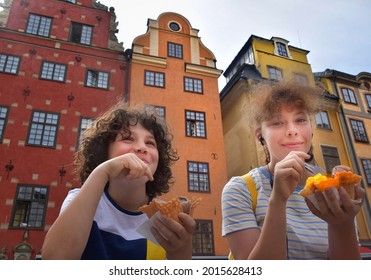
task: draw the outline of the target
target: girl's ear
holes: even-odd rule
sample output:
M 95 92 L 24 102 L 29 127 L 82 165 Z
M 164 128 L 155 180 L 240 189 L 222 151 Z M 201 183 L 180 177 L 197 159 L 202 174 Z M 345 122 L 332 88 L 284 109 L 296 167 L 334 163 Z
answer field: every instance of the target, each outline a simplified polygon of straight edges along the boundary
M 260 129 L 258 129 L 255 131 L 255 135 L 258 140 L 263 147 L 264 145 L 264 139 L 263 137 Z

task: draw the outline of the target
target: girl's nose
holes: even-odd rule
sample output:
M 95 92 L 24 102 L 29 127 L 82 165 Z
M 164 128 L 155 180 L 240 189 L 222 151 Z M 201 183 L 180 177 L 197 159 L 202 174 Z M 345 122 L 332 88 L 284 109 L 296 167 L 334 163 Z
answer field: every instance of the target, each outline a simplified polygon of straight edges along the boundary
M 290 136 L 291 136 L 295 135 L 295 137 L 298 133 L 296 128 L 295 125 L 291 124 L 291 126 L 290 124 L 287 130 L 287 134 Z

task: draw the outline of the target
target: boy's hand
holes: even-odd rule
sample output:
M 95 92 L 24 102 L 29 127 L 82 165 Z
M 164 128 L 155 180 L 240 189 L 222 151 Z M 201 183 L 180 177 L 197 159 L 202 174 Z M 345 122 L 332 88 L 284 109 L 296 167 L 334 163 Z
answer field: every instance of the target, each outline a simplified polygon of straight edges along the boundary
M 192 235 L 194 230 L 196 226 L 196 222 L 192 217 L 187 214 L 180 212 L 178 218 L 179 216 L 180 223 L 168 217 L 163 215 L 158 219 L 156 220 L 155 224 L 157 228 L 152 228 L 152 233 L 161 246 L 166 250 L 168 259 L 192 259 Z
M 128 153 L 109 160 L 100 165 L 105 167 L 107 171 L 108 180 L 121 176 L 128 180 L 137 179 L 146 176 L 148 180 L 153 181 L 153 176 L 151 171 L 147 164 L 144 162 L 137 156 L 133 153 Z

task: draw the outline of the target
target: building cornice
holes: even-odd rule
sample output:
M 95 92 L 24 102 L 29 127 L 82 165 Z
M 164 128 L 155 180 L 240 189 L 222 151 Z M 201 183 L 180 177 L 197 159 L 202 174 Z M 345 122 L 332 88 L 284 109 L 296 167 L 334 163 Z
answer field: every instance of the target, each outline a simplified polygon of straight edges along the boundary
M 194 74 L 207 76 L 215 78 L 219 78 L 223 71 L 215 68 L 204 66 L 189 63 L 185 63 L 185 72 Z
M 133 51 L 132 57 L 131 59 L 133 63 L 137 63 L 141 64 L 148 65 L 161 68 L 165 68 L 167 67 L 167 63 L 166 58 L 159 57 L 155 56 L 146 55 L 134 52 Z

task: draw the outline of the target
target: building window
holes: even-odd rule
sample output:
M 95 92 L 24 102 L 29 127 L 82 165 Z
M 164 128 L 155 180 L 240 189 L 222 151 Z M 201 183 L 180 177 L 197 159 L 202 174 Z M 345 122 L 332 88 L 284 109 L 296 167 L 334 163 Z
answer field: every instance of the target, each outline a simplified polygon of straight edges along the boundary
M 282 80 L 283 76 L 282 74 L 282 70 L 279 69 L 274 67 L 268 66 L 269 76 L 270 79 L 273 80 Z
M 109 74 L 108 72 L 104 72 L 93 70 L 87 70 L 86 85 L 86 86 L 91 87 L 106 89 L 108 89 Z
M 188 187 L 189 191 L 198 192 L 210 192 L 209 175 L 209 167 L 208 163 L 198 162 L 194 162 L 188 161 Z
M 154 110 L 156 114 L 163 118 L 164 119 L 166 119 L 166 108 L 162 106 L 150 105 L 148 105 L 148 108 L 153 111 Z
M 367 103 L 369 113 L 371 110 L 371 94 L 365 94 L 365 98 Z
M 199 255 L 214 255 L 214 247 L 213 228 L 213 224 L 212 220 L 196 220 L 196 227 L 193 233 L 192 242 L 192 254 L 196 256 Z
M 0 54 L 0 72 L 12 74 L 17 74 L 19 66 L 20 58 L 16 56 L 7 55 L 3 54 Z
M 248 64 L 253 65 L 255 63 L 254 59 L 254 55 L 253 51 L 252 46 L 250 46 L 247 51 L 247 52 L 244 56 L 244 61 Z
M 188 92 L 201 93 L 202 95 L 203 91 L 203 87 L 202 80 L 200 79 L 191 78 L 185 77 L 184 80 L 184 90 Z
M 8 112 L 8 107 L 2 106 L 0 106 L 0 143 L 2 143 L 5 132 L 5 127 L 7 122 Z
M 356 141 L 366 143 L 368 143 L 368 137 L 367 137 L 363 121 L 356 120 L 354 119 L 350 119 L 351 129 L 352 127 L 354 137 Z
M 19 185 L 17 189 L 13 210 L 12 217 L 10 223 L 10 227 L 15 228 L 37 228 L 39 229 L 44 227 L 45 216 L 46 212 L 48 197 L 48 187 L 38 186 L 23 185 Z
M 66 70 L 67 66 L 63 64 L 59 64 L 51 62 L 43 62 L 41 72 L 40 78 L 50 80 L 64 82 L 65 80 Z
M 364 172 L 366 176 L 367 184 L 370 185 L 371 185 L 371 159 L 363 159 L 361 160 Z
M 91 26 L 85 25 L 78 23 L 72 23 L 71 28 L 70 37 L 70 41 L 77 43 L 89 45 L 91 44 L 91 41 L 93 29 Z
M 173 57 L 182 59 L 183 57 L 183 47 L 182 45 L 168 42 L 168 55 L 169 57 Z
M 286 50 L 286 45 L 280 42 L 276 42 L 277 53 L 281 56 L 288 57 L 287 48 Z
M 296 81 L 300 84 L 306 86 L 308 86 L 308 79 L 306 75 L 299 73 L 294 73 L 294 77 L 295 81 Z
M 315 117 L 316 127 L 319 128 L 329 129 L 330 130 L 331 128 L 329 119 L 328 114 L 326 111 L 322 111 L 316 114 L 315 113 Z
M 80 119 L 79 135 L 78 140 L 78 146 L 80 145 L 83 138 L 83 134 L 85 130 L 91 126 L 94 120 L 95 119 L 82 117 Z
M 27 142 L 28 145 L 40 146 L 45 147 L 55 147 L 56 143 L 56 138 L 59 121 L 59 114 L 34 111 L 32 115 L 31 123 L 28 137 Z
M 145 70 L 145 85 L 150 86 L 160 87 L 164 88 L 165 86 L 165 74 L 160 72 L 156 72 Z
M 357 104 L 356 98 L 353 90 L 352 90 L 348 88 L 343 88 L 341 89 L 343 96 L 343 98 L 346 103 Z
M 284 39 L 277 37 L 272 37 L 272 40 L 274 44 L 274 54 L 279 56 L 292 59 L 288 46 L 288 41 Z
M 47 37 L 49 37 L 52 23 L 52 18 L 47 17 L 34 14 L 30 14 L 29 17 L 26 30 L 26 33 L 42 36 Z
M 173 31 L 177 32 L 180 31 L 181 27 L 180 29 L 180 25 L 176 22 L 170 22 L 169 24 L 169 28 Z
M 326 171 L 327 174 L 332 174 L 332 170 L 336 165 L 340 165 L 340 161 L 337 148 L 333 147 L 325 146 L 321 146 L 321 148 L 324 160 Z
M 193 137 L 207 138 L 206 137 L 206 130 L 205 117 L 205 113 L 201 112 L 191 111 L 185 110 L 186 116 L 186 136 Z

